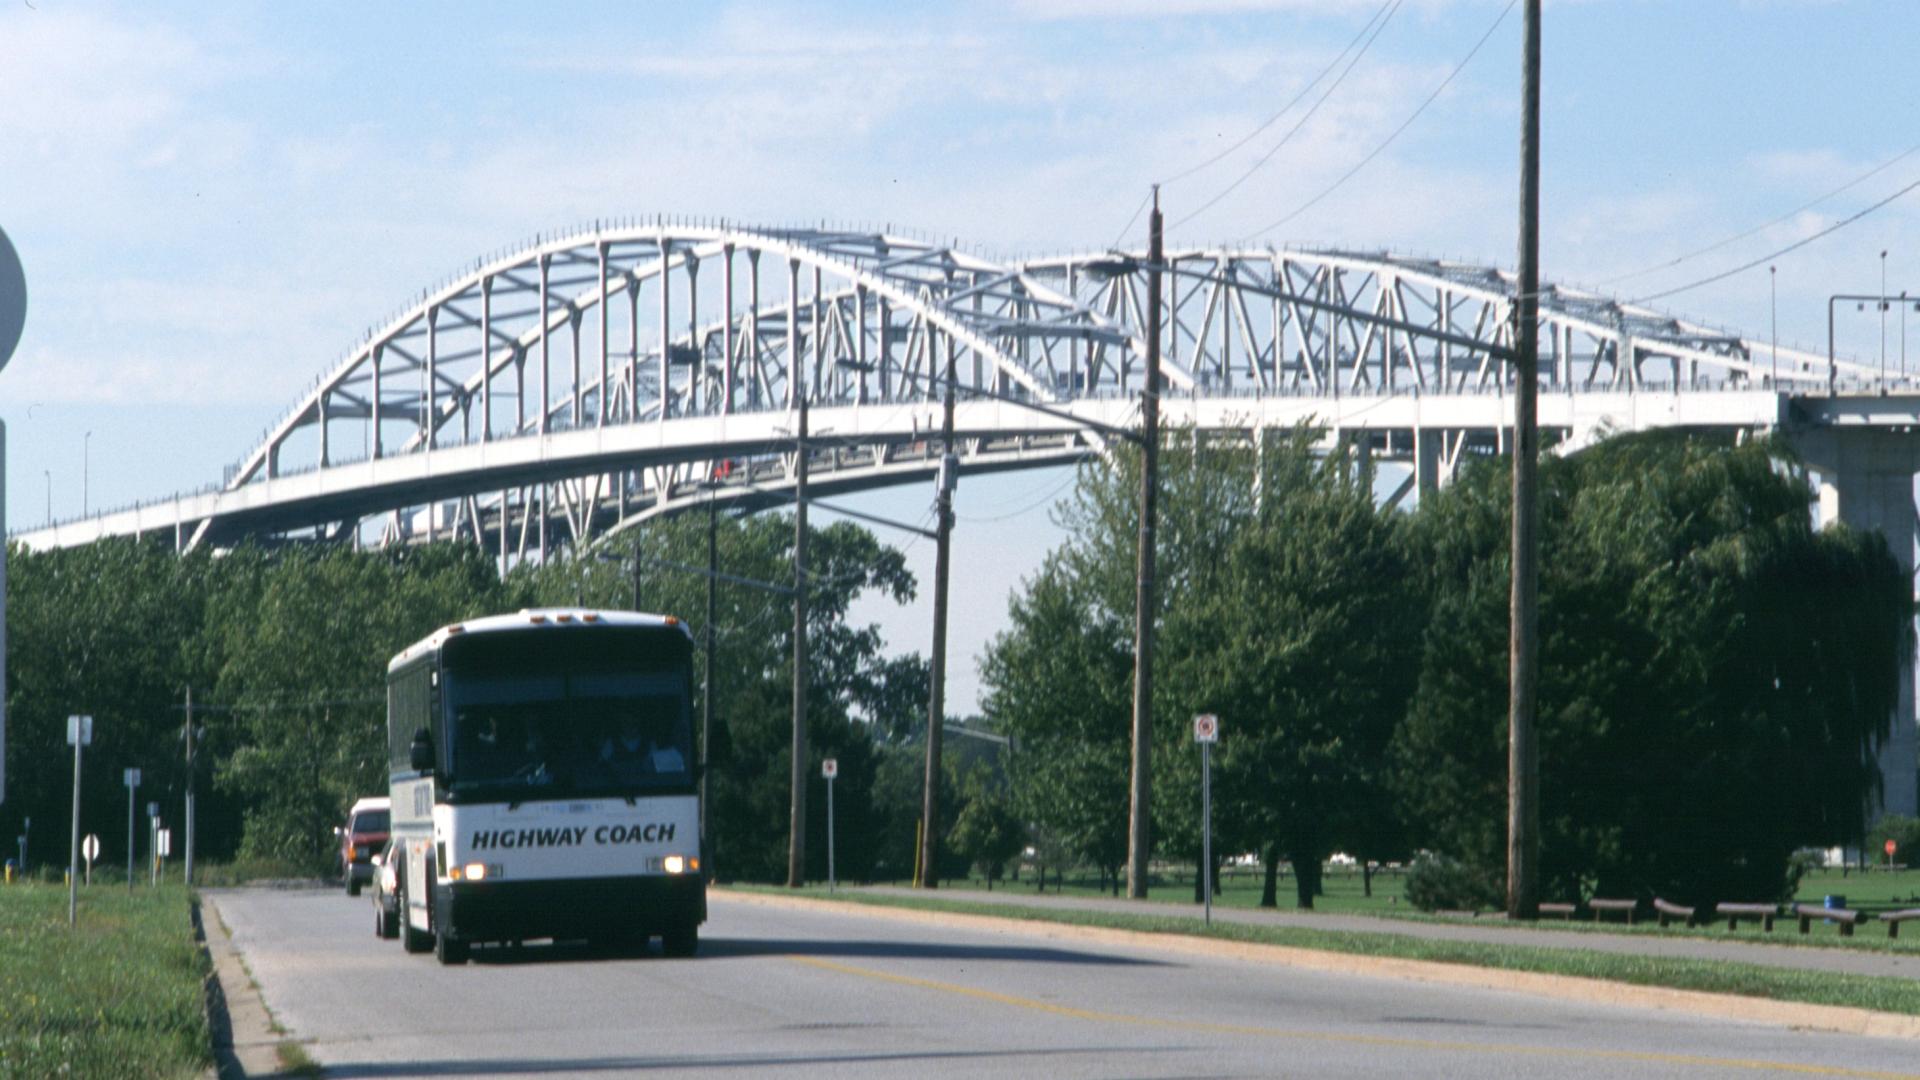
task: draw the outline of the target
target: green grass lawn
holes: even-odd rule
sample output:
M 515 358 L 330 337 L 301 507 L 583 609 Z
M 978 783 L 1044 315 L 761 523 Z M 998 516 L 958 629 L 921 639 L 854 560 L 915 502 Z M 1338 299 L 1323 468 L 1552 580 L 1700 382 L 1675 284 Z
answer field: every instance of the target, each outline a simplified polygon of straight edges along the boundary
M 212 1063 L 202 987 L 209 968 L 192 935 L 189 891 L 178 885 L 133 890 L 99 884 L 81 890 L 77 926 L 67 926 L 68 891 L 62 884 L 33 882 L 0 887 L 0 1076 L 29 1078 L 57 1076 L 185 1078 L 201 1075 Z
M 1797 921 L 1783 916 L 1769 934 L 1756 923 L 1743 922 L 1731 933 L 1722 922 L 1689 929 L 1677 926 L 1661 929 L 1649 921 L 1629 927 L 1615 918 L 1604 922 L 1541 920 L 1539 927 L 1577 932 L 1597 930 L 1642 934 L 1749 939 L 1787 945 L 1819 945 L 1871 951 L 1920 952 L 1920 925 L 1907 925 L 1900 940 L 1887 940 L 1885 926 L 1871 921 L 1857 928 L 1853 937 L 1841 937 L 1838 926 L 1816 920 L 1805 938 L 1798 933 Z M 1890 871 L 1878 869 L 1865 872 L 1833 870 L 1819 871 L 1804 878 L 1794 900 L 1819 905 L 1827 895 L 1845 896 L 1848 906 L 1872 911 L 1920 905 L 1920 869 Z M 1375 871 L 1369 897 L 1361 874 L 1340 869 L 1328 873 L 1323 880 L 1324 894 L 1315 899 L 1315 912 L 1423 920 L 1456 920 L 1460 917 L 1421 913 L 1404 902 L 1404 872 Z M 1193 908 L 1193 870 L 1164 869 L 1153 878 L 1149 899 L 1150 903 Z M 1215 901 L 1216 907 L 1253 909 L 1259 905 L 1263 881 L 1257 870 L 1223 874 L 1222 893 Z M 1107 896 L 1094 877 L 1069 875 L 1058 889 L 1049 875 L 1046 896 Z M 1035 885 L 1029 874 L 1020 883 L 1003 880 L 995 884 L 993 892 L 1014 895 L 1037 895 Z M 1278 881 L 1278 910 L 1295 911 L 1294 879 L 1288 875 Z M 957 893 L 987 889 L 983 878 L 943 881 L 943 887 Z

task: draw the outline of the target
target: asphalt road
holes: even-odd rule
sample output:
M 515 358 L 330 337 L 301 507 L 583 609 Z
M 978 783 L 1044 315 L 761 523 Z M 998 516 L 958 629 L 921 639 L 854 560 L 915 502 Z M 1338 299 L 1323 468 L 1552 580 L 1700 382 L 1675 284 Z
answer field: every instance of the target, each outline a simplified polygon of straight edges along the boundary
M 477 952 L 475 963 L 450 969 L 373 936 L 370 906 L 332 890 L 236 890 L 209 892 L 277 1020 L 332 1077 L 601 1077 L 629 1074 L 828 1076 L 1233 1076 L 1694 1077 L 1920 1075 L 1920 1045 L 1906 1041 L 1817 1034 L 1654 1011 L 1588 1005 L 1128 947 L 1053 942 L 1025 931 L 998 933 L 910 924 L 873 916 L 755 907 L 716 896 L 697 959 L 605 955 L 551 946 Z

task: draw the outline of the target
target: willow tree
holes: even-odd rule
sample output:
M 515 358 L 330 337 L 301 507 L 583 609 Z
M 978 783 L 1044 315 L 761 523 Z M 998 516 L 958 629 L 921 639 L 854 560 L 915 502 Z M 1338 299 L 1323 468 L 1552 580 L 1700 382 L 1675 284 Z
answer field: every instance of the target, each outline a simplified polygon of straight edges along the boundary
M 1797 847 L 1858 841 L 1878 777 L 1875 756 L 1897 702 L 1902 656 L 1910 654 L 1911 586 L 1879 534 L 1812 526 L 1811 491 L 1787 448 L 1765 440 L 1736 447 L 1673 433 L 1619 437 L 1579 455 L 1546 461 L 1542 471 L 1541 676 L 1539 698 L 1543 894 L 1661 895 L 1682 901 L 1766 900 L 1791 890 L 1790 855 Z M 1428 844 L 1490 870 L 1504 859 L 1505 541 L 1507 494 L 1498 467 L 1473 469 L 1416 517 L 1417 561 L 1433 575 L 1434 606 L 1413 707 L 1397 741 L 1398 783 Z

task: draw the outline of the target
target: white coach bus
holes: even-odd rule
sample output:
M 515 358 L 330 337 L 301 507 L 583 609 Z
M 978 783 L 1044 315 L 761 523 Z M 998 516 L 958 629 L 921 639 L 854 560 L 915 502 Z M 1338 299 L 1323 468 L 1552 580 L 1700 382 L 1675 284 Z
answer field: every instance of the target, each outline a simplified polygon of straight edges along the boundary
M 403 943 L 409 952 L 434 951 L 443 964 L 463 963 L 475 942 L 517 942 L 532 938 L 582 939 L 630 947 L 658 934 L 668 955 L 692 955 L 707 911 L 691 714 L 691 634 L 676 618 L 614 611 L 540 610 L 482 618 L 443 627 L 393 658 L 388 672 L 391 827 Z

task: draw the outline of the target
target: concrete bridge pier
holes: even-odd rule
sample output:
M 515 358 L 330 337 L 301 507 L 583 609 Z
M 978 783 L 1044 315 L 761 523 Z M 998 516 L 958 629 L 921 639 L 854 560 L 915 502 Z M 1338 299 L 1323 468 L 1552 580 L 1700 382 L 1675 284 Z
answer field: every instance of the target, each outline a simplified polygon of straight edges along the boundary
M 1793 440 L 1819 479 L 1819 522 L 1823 526 L 1839 520 L 1854 528 L 1880 531 L 1911 582 L 1915 570 L 1916 516 L 1914 477 L 1920 470 L 1920 436 L 1903 432 L 1842 428 L 1803 433 Z M 1882 802 L 1870 816 L 1876 818 L 1889 813 L 1920 817 L 1920 731 L 1916 728 L 1915 656 L 1910 653 L 1902 670 L 1899 702 L 1890 735 L 1880 747 L 1879 761 L 1883 784 Z

